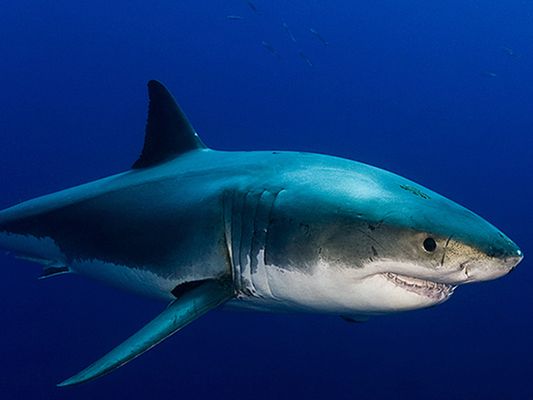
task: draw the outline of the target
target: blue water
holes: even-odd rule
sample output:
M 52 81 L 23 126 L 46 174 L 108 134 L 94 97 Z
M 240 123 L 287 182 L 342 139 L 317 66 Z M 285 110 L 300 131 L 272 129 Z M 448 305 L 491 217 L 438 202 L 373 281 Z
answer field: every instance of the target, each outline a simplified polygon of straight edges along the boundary
M 292 149 L 334 154 L 387 168 L 440 192 L 484 216 L 517 242 L 527 256 L 515 273 L 499 280 L 460 288 L 450 301 L 436 308 L 380 318 L 361 324 L 348 324 L 333 316 L 212 312 L 131 364 L 100 380 L 74 388 L 57 389 L 54 384 L 85 367 L 157 314 L 165 305 L 113 289 L 75 275 L 38 282 L 39 266 L 0 255 L 0 399 L 465 399 L 533 399 L 533 271 L 532 266 L 533 88 L 533 1 L 355 1 L 254 0 L 257 13 L 244 1 L 94 1 L 89 2 L 20 0 L 0 3 L 0 206 L 4 206 L 128 169 L 141 151 L 146 109 L 146 81 L 158 78 L 171 89 L 208 146 L 218 149 Z M 330 44 L 326 47 L 308 28 L 316 29 Z M 298 42 L 293 43 L 281 23 L 286 22 Z M 261 42 L 269 42 L 280 56 L 271 53 Z M 241 15 L 243 20 L 228 20 L 226 15 Z M 302 49 L 312 66 L 297 53 Z

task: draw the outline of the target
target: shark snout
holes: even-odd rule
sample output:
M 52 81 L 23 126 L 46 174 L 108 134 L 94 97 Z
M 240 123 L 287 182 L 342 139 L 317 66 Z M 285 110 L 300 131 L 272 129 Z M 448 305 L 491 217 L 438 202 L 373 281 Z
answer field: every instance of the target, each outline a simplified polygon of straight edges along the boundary
M 489 251 L 488 256 L 496 260 L 497 263 L 500 263 L 501 268 L 507 271 L 507 273 L 511 272 L 521 261 L 523 258 L 523 253 L 517 245 L 511 240 L 502 234 L 501 235 L 504 239 L 502 243 L 498 246 L 494 247 Z
M 501 260 L 501 261 L 504 266 L 504 268 L 508 268 L 508 273 L 514 270 L 518 264 L 522 261 L 523 257 L 523 254 L 520 249 L 517 249 L 515 255 L 506 257 Z
M 523 254 L 519 247 L 512 241 L 506 237 L 502 233 L 500 239 L 496 243 L 492 243 L 487 249 L 486 252 L 489 257 L 497 258 L 504 260 L 518 260 L 518 262 L 523 258 Z
M 468 281 L 482 281 L 495 279 L 503 276 L 513 271 L 523 258 L 523 253 L 516 244 L 509 240 L 507 240 L 505 245 L 495 246 L 492 247 L 487 251 L 486 256 L 471 263 L 466 263 L 464 271 L 468 278 Z

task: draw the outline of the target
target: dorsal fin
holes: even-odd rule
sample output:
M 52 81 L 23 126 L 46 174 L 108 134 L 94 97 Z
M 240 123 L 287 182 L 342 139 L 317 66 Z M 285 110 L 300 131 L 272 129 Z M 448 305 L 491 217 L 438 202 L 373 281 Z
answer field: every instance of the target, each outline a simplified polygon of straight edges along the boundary
M 170 92 L 158 81 L 152 80 L 148 82 L 149 104 L 148 118 L 146 128 L 144 146 L 141 154 L 138 160 L 133 164 L 132 168 L 137 169 L 156 165 L 169 160 L 183 153 L 196 149 L 204 149 L 206 147 L 198 136 L 185 115 L 179 107 Z

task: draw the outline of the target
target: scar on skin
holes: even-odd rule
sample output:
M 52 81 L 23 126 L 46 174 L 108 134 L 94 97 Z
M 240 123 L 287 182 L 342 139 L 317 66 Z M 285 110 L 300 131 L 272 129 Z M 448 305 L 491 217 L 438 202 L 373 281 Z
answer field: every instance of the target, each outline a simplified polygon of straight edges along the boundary
M 400 188 L 409 192 L 424 199 L 430 199 L 430 196 L 418 189 L 414 187 L 407 185 L 400 185 Z

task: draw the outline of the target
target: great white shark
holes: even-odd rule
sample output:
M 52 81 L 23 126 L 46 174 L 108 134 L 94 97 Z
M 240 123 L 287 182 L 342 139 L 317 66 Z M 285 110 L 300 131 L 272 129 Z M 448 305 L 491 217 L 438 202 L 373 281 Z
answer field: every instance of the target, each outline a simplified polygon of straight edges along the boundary
M 157 81 L 148 82 L 150 102 L 144 147 L 139 158 L 129 171 L 22 203 L 0 212 L 0 246 L 21 258 L 43 265 L 42 277 L 78 273 L 169 302 L 168 308 L 139 331 L 84 370 L 59 384 L 63 386 L 81 383 L 98 377 L 123 365 L 209 311 L 220 306 L 278 312 L 291 311 L 326 313 L 357 321 L 373 316 L 434 306 L 448 300 L 458 285 L 498 278 L 510 272 L 523 258 L 522 252 L 508 237 L 478 215 L 436 193 L 393 173 L 354 161 L 320 154 L 270 151 L 236 152 L 215 151 L 205 146 L 167 89 Z

